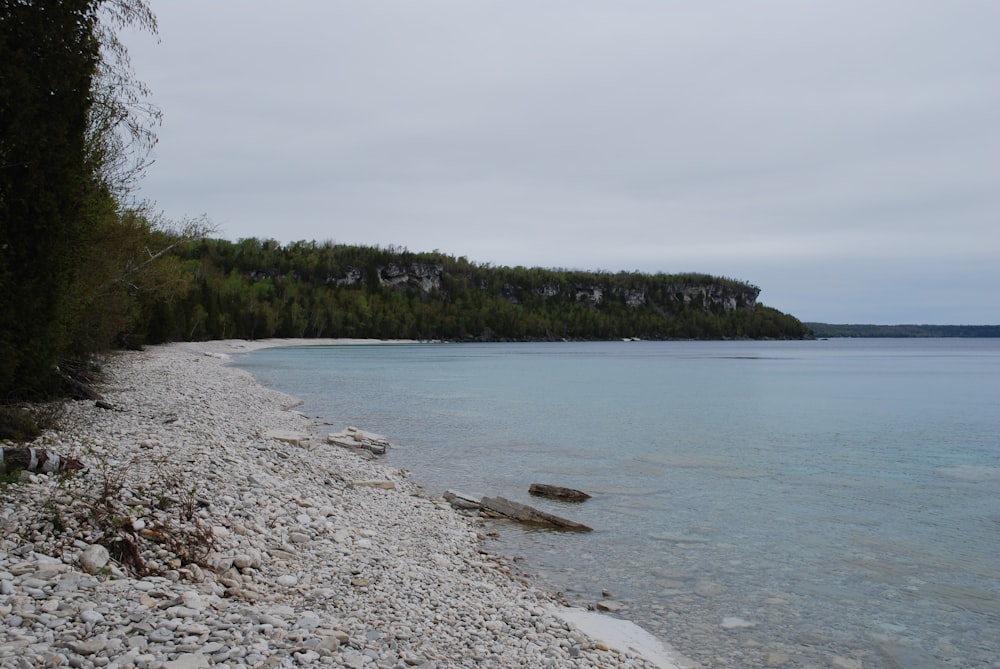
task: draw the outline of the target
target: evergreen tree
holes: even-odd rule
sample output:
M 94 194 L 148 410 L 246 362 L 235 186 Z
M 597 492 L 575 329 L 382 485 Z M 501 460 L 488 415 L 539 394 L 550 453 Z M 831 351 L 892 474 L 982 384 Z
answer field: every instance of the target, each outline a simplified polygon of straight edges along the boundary
M 80 269 L 81 241 L 87 236 L 94 176 L 88 163 L 86 138 L 91 104 L 91 85 L 100 59 L 100 45 L 95 35 L 97 3 L 92 0 L 66 0 L 58 2 L 33 2 L 24 0 L 0 4 L 0 397 L 52 391 L 55 378 L 53 369 L 69 343 L 71 287 Z
M 142 101 L 146 89 L 133 77 L 124 46 L 118 41 L 114 30 L 133 25 L 156 33 L 155 19 L 144 0 L 5 0 L 0 3 L 0 400 L 36 397 L 56 391 L 67 368 L 110 345 L 134 328 L 138 291 L 160 289 L 178 278 L 176 257 L 169 259 L 161 252 L 174 243 L 144 211 L 122 205 L 145 162 L 159 115 Z

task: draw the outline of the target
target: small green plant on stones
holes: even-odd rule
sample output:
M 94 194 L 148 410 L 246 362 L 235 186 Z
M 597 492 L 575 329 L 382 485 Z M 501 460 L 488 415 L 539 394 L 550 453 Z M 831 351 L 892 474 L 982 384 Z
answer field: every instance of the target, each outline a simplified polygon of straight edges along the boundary
M 19 470 L 15 470 L 10 472 L 4 472 L 0 473 L 0 491 L 6 490 L 7 486 L 19 483 L 21 471 Z
M 67 525 L 61 509 L 51 498 L 45 503 L 45 507 L 49 514 L 49 520 L 52 525 L 53 534 L 59 535 L 63 534 L 67 529 Z

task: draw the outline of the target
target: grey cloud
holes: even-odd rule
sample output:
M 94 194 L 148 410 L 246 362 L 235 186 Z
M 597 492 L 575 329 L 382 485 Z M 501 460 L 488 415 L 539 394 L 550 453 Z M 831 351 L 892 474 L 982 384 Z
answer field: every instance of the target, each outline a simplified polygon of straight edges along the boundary
M 1000 210 L 1000 45 L 994 36 L 1000 5 L 978 0 L 799 3 L 791 1 L 692 3 L 667 0 L 391 3 L 374 1 L 264 3 L 171 1 L 158 8 L 163 44 L 136 38 L 133 61 L 166 115 L 159 148 L 143 192 L 173 216 L 206 212 L 231 238 L 249 236 L 403 245 L 415 250 L 438 249 L 490 263 L 656 271 L 707 271 L 761 284 L 766 302 L 797 315 L 820 304 L 830 314 L 888 307 L 851 288 L 895 277 L 897 293 L 914 295 L 898 317 L 927 321 L 959 318 L 1000 322 L 999 271 L 993 268 Z M 962 286 L 962 300 L 942 297 L 941 285 Z M 849 266 L 851 282 L 823 274 Z M 935 267 L 932 283 L 922 268 Z

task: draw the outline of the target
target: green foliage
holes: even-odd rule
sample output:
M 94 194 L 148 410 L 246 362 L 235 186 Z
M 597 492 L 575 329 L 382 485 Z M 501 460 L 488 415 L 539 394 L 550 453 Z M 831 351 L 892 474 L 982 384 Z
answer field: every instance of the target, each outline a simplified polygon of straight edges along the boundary
M 177 260 L 160 252 L 176 240 L 140 208 L 122 206 L 130 186 L 139 175 L 155 138 L 152 130 L 159 112 L 142 102 L 146 89 L 133 78 L 126 51 L 114 31 L 130 25 L 155 32 L 155 18 L 143 0 L 23 0 L 0 4 L 0 402 L 23 398 L 36 399 L 60 393 L 65 372 L 84 367 L 82 360 L 117 343 L 135 345 L 143 325 L 138 302 L 177 287 L 174 279 L 187 280 L 187 274 L 177 271 Z
M 174 256 L 192 279 L 188 289 L 143 305 L 148 314 L 161 314 L 147 334 L 149 342 L 190 339 L 292 337 L 343 337 L 473 340 L 528 340 L 646 338 L 807 338 L 810 331 L 794 318 L 755 303 L 759 288 L 736 280 L 699 274 L 682 275 L 592 272 L 518 267 L 492 267 L 437 253 L 413 253 L 404 249 L 337 245 L 302 241 L 283 246 L 272 240 L 244 239 L 234 242 L 205 238 L 174 247 Z
M 17 484 L 20 480 L 22 470 L 12 470 L 14 471 L 0 473 L 0 492 L 6 489 L 7 486 Z
M 78 0 L 54 3 L 28 2 L 4 3 L 0 9 L 0 230 L 0 358 L 0 395 L 49 392 L 58 381 L 52 370 L 68 343 L 71 317 L 70 294 L 80 268 L 78 252 L 91 222 L 87 215 L 95 185 L 85 142 L 91 100 L 90 85 L 99 61 L 99 42 L 95 39 L 96 6 L 94 2 Z
M 41 431 L 33 417 L 28 413 L 14 407 L 0 406 L 0 440 L 8 440 L 18 442 L 30 441 L 39 435 Z

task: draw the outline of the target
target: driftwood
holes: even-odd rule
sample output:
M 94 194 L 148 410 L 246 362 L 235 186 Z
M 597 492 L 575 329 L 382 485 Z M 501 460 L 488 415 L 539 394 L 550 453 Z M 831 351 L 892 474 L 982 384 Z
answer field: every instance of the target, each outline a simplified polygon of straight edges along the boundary
M 104 401 L 104 398 L 98 392 L 88 385 L 57 368 L 57 372 L 66 384 L 69 396 L 74 399 L 83 400 Z
M 484 497 L 480 502 L 482 511 L 488 514 L 511 519 L 526 523 L 544 525 L 560 529 L 586 532 L 593 531 L 590 527 L 534 508 L 502 497 Z
M 73 399 L 82 400 L 90 400 L 94 401 L 97 407 L 107 410 L 115 410 L 115 407 L 109 402 L 99 393 L 90 386 L 74 378 L 68 374 L 57 368 L 58 373 L 66 384 L 68 396 Z
M 572 502 L 581 502 L 590 499 L 590 495 L 582 491 L 570 488 L 538 483 L 532 483 L 529 488 L 529 492 L 531 495 Z
M 76 471 L 84 468 L 83 463 L 76 459 L 63 457 L 51 450 L 39 448 L 0 448 L 0 473 L 8 473 L 20 470 L 25 470 L 30 472 L 49 473 L 59 471 Z

